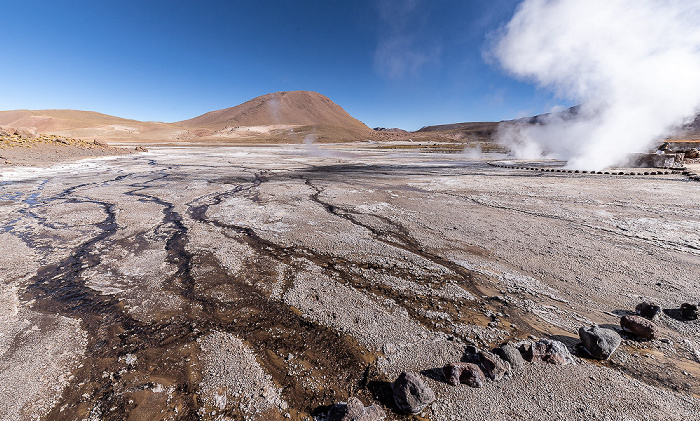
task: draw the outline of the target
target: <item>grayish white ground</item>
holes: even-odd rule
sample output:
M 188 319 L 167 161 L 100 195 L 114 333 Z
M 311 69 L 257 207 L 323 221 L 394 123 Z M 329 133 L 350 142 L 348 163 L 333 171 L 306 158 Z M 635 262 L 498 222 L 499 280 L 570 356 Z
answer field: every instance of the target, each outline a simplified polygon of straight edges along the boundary
M 453 155 L 390 152 L 376 148 L 324 146 L 325 150 L 290 147 L 152 149 L 149 153 L 35 170 L 3 170 L 0 179 L 0 419 L 282 419 L 304 419 L 323 412 L 323 407 L 356 394 L 366 404 L 382 404 L 391 419 L 410 419 L 395 412 L 388 386 L 403 369 L 422 371 L 438 398 L 422 415 L 431 419 L 693 419 L 700 404 L 700 323 L 678 319 L 679 304 L 700 301 L 700 185 L 679 175 L 619 176 L 535 172 L 491 167 L 486 161 Z M 511 378 L 476 389 L 446 385 L 436 369 L 459 360 L 467 343 L 490 348 L 505 340 L 541 336 L 562 340 L 574 350 L 577 327 L 594 322 L 612 327 L 642 299 L 652 299 L 667 310 L 659 319 L 664 341 L 640 342 L 627 337 L 611 361 L 600 364 L 583 359 L 577 366 L 529 366 Z

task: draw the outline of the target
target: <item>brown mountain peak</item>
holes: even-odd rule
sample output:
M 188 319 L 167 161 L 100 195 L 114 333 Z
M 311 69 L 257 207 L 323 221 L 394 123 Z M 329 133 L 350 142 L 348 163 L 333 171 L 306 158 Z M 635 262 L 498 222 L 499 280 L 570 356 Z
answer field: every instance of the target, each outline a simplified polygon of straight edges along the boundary
M 206 113 L 192 119 L 181 121 L 176 124 L 186 127 L 203 127 L 217 130 L 229 126 L 254 126 L 280 124 L 293 125 L 324 125 L 348 128 L 369 129 L 364 124 L 351 116 L 341 107 L 325 96 L 316 92 L 308 91 L 281 91 L 257 97 L 237 106 Z

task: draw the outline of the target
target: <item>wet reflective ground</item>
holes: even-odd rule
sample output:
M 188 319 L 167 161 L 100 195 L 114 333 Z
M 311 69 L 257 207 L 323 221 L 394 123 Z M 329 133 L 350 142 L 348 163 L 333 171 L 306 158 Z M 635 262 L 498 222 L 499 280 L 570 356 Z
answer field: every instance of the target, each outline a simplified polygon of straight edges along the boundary
M 27 173 L 6 172 L 0 186 L 0 275 L 4 290 L 0 298 L 0 388 L 6 398 L 0 406 L 1 419 L 305 419 L 352 395 L 383 406 L 391 419 L 405 419 L 394 411 L 388 385 L 404 368 L 429 373 L 447 362 L 459 359 L 466 343 L 486 347 L 530 335 L 554 337 L 574 346 L 577 327 L 593 322 L 613 325 L 642 298 L 652 298 L 667 306 L 700 297 L 697 281 L 700 274 L 700 206 L 692 198 L 699 188 L 677 176 L 614 179 L 542 174 L 498 168 L 454 154 L 403 154 L 371 149 L 309 156 L 304 148 L 158 148 L 149 153 Z M 654 343 L 625 342 L 618 357 L 600 367 L 639 380 L 651 395 L 674 392 L 685 399 L 700 392 L 700 329 L 697 323 L 679 320 L 670 311 L 660 322 L 669 341 Z M 443 420 L 455 410 L 437 405 L 422 416 Z M 447 388 L 438 400 L 456 399 Z

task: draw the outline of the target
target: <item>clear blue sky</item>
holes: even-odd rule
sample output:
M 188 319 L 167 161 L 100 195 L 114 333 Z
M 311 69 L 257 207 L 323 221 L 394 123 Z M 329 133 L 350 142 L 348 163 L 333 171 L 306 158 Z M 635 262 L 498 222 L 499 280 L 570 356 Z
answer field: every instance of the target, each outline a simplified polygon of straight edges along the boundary
M 115 0 L 0 0 L 2 19 L 0 82 L 0 110 L 60 108 L 91 110 L 127 118 L 170 122 L 190 118 L 208 111 L 234 106 L 265 93 L 289 90 L 312 90 L 326 95 L 369 126 L 399 127 L 411 130 L 427 125 L 468 121 L 493 121 L 540 113 L 560 103 L 548 93 L 511 78 L 494 63 L 488 63 L 483 54 L 493 33 L 510 19 L 519 0 L 325 0 L 321 1 Z

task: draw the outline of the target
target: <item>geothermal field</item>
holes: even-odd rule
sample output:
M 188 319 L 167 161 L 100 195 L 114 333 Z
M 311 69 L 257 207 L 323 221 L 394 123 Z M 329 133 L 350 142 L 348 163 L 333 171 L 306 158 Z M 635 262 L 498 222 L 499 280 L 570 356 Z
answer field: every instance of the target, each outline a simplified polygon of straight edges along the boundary
M 507 161 L 494 154 L 437 153 L 404 142 L 303 145 L 150 147 L 148 152 L 33 167 L 7 166 L 0 171 L 0 396 L 1 420 L 130 419 L 274 420 L 278 419 L 499 420 L 513 419 L 694 420 L 700 403 L 700 323 L 681 315 L 681 303 L 697 304 L 700 294 L 700 184 L 679 173 L 621 175 L 540 171 L 544 163 Z M 595 324 L 618 333 L 622 341 L 607 360 L 592 358 L 580 344 L 579 328 Z M 620 320 L 645 301 L 658 305 L 650 340 L 621 329 Z M 391 387 L 402 372 L 414 372 L 422 387 L 416 416 L 405 413 Z M 450 380 L 445 365 L 475 361 L 486 373 L 479 388 Z M 351 404 L 358 397 L 364 418 L 336 417 Z M 486 352 L 509 342 L 504 360 Z

